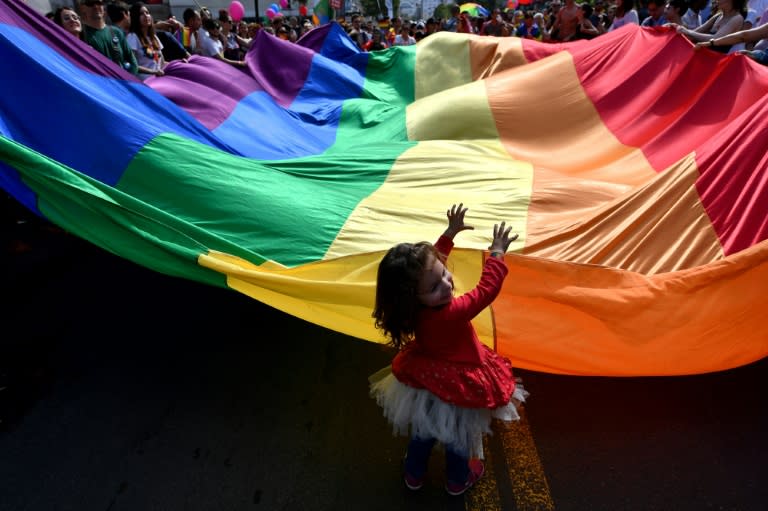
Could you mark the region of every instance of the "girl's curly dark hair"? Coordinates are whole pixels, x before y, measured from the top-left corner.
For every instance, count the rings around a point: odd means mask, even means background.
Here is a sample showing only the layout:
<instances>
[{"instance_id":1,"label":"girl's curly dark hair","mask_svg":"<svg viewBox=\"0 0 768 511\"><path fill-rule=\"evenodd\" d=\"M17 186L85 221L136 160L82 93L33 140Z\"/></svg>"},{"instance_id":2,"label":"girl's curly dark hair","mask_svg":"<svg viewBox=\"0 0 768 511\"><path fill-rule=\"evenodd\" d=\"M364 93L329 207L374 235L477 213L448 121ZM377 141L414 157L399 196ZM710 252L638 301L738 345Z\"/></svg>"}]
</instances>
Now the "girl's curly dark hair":
<instances>
[{"instance_id":1,"label":"girl's curly dark hair","mask_svg":"<svg viewBox=\"0 0 768 511\"><path fill-rule=\"evenodd\" d=\"M429 242L418 243L402 243L390 248L378 266L375 307L372 315L375 319L375 324L390 340L389 344L400 350L414 338L418 312L422 305L418 297L418 282L429 264L440 256L435 247Z\"/></svg>"}]
</instances>

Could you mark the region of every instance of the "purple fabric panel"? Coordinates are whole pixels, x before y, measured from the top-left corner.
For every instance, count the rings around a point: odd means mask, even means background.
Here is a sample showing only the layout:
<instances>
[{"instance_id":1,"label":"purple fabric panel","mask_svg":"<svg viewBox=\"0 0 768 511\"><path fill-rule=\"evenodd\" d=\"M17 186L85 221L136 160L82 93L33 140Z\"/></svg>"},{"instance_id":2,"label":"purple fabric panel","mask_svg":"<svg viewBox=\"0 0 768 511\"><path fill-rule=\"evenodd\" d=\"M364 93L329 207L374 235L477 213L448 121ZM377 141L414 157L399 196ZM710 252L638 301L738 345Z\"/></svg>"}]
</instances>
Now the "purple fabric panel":
<instances>
[{"instance_id":1,"label":"purple fabric panel","mask_svg":"<svg viewBox=\"0 0 768 511\"><path fill-rule=\"evenodd\" d=\"M238 68L214 58L193 55L187 63L180 60L170 62L165 69L165 77L152 77L146 80L146 84L191 114L210 130L214 129L227 119L242 98L256 91L262 90L258 82L244 69Z\"/></svg>"},{"instance_id":2,"label":"purple fabric panel","mask_svg":"<svg viewBox=\"0 0 768 511\"><path fill-rule=\"evenodd\" d=\"M317 53L321 52L325 40L330 30L331 24L325 24L306 33L297 40L297 44L298 44Z\"/></svg>"},{"instance_id":3,"label":"purple fabric panel","mask_svg":"<svg viewBox=\"0 0 768 511\"><path fill-rule=\"evenodd\" d=\"M310 71L315 52L300 45L280 39L263 31L259 31L246 57L249 69L261 85L280 106L287 107L291 104L303 87Z\"/></svg>"},{"instance_id":4,"label":"purple fabric panel","mask_svg":"<svg viewBox=\"0 0 768 511\"><path fill-rule=\"evenodd\" d=\"M35 9L18 0L0 0L0 23L18 27L41 40L76 66L88 72L107 77L139 82L138 78L118 66L85 43L74 38L61 27L37 12Z\"/></svg>"}]
</instances>

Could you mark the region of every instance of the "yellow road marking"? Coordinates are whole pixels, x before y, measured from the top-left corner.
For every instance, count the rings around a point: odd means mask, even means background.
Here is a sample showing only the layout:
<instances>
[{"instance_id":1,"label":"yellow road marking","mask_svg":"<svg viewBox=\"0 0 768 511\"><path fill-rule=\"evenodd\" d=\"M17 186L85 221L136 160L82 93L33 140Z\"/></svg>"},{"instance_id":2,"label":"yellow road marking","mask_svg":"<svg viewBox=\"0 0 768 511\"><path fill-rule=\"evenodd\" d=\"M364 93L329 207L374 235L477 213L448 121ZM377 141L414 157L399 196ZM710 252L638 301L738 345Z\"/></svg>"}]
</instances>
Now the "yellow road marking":
<instances>
[{"instance_id":1,"label":"yellow road marking","mask_svg":"<svg viewBox=\"0 0 768 511\"><path fill-rule=\"evenodd\" d=\"M486 476L478 483L477 487L468 492L465 499L465 510L470 511L490 511L501 510L532 511L554 511L555 507L549 489L546 478L529 426L525 409L520 408L520 421L509 423L494 421L493 428L494 436L500 440L502 453L493 453L485 441ZM499 490L500 477L508 477L512 489L514 504L502 502ZM493 464L499 467L504 465L506 474L497 474ZM493 455L503 456L502 463L494 463Z\"/></svg>"},{"instance_id":2,"label":"yellow road marking","mask_svg":"<svg viewBox=\"0 0 768 511\"><path fill-rule=\"evenodd\" d=\"M476 485L465 494L465 509L468 511L480 510L485 511L502 511L501 500L497 483L497 477L495 473L493 455L487 438L483 438L483 443L485 470L485 474Z\"/></svg>"}]
</instances>

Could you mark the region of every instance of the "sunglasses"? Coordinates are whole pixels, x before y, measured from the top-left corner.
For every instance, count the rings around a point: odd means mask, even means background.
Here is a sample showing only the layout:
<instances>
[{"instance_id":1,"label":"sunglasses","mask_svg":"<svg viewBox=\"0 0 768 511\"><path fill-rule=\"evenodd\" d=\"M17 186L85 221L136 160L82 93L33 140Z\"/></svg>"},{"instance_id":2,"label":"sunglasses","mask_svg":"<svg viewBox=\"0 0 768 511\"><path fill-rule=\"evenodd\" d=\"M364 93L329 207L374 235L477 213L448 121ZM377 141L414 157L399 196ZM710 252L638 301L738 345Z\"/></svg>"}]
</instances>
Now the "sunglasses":
<instances>
[{"instance_id":1,"label":"sunglasses","mask_svg":"<svg viewBox=\"0 0 768 511\"><path fill-rule=\"evenodd\" d=\"M79 21L80 19L80 17L78 15L74 14L73 15L63 16L62 19L63 22L75 21Z\"/></svg>"}]
</instances>

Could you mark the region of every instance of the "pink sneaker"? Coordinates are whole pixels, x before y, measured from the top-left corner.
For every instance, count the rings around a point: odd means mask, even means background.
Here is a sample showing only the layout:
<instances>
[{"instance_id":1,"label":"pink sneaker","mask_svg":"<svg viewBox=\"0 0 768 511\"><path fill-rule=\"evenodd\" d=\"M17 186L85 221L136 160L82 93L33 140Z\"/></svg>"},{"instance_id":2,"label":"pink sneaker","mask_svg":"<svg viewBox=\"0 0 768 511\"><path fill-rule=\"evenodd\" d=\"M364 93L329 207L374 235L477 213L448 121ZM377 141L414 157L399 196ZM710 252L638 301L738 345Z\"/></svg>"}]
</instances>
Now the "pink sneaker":
<instances>
[{"instance_id":1,"label":"pink sneaker","mask_svg":"<svg viewBox=\"0 0 768 511\"><path fill-rule=\"evenodd\" d=\"M474 485L484 474L484 465L482 461L478 459L473 459L469 461L469 473L465 482L461 483L456 483L449 481L447 482L445 487L446 491L449 495L456 496L461 495Z\"/></svg>"},{"instance_id":2,"label":"pink sneaker","mask_svg":"<svg viewBox=\"0 0 768 511\"><path fill-rule=\"evenodd\" d=\"M404 480L406 487L412 490L420 490L423 486L425 481L425 477L420 478L416 478L412 476L406 472L404 475Z\"/></svg>"}]
</instances>

